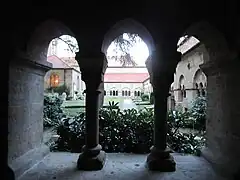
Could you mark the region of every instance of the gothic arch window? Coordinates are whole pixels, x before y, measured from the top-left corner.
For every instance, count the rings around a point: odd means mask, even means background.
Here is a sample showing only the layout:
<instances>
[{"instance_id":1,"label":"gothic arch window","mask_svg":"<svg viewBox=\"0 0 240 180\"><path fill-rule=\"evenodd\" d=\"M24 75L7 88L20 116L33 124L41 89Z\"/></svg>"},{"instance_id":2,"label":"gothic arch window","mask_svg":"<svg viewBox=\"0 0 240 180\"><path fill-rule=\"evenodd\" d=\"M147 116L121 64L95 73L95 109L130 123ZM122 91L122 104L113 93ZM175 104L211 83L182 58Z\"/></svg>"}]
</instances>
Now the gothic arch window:
<instances>
[{"instance_id":1,"label":"gothic arch window","mask_svg":"<svg viewBox=\"0 0 240 180\"><path fill-rule=\"evenodd\" d=\"M198 85L199 84L195 83L195 88L198 89Z\"/></svg>"},{"instance_id":2,"label":"gothic arch window","mask_svg":"<svg viewBox=\"0 0 240 180\"><path fill-rule=\"evenodd\" d=\"M202 96L206 96L206 88L207 84L206 81L206 77L204 73L203 73L201 69L198 69L195 74L194 77L193 81L195 85L196 95L197 97Z\"/></svg>"},{"instance_id":3,"label":"gothic arch window","mask_svg":"<svg viewBox=\"0 0 240 180\"><path fill-rule=\"evenodd\" d=\"M179 84L178 97L178 101L181 102L184 100L182 99L186 97L186 93L184 83L184 77L182 74L179 79Z\"/></svg>"},{"instance_id":4,"label":"gothic arch window","mask_svg":"<svg viewBox=\"0 0 240 180\"><path fill-rule=\"evenodd\" d=\"M183 84L182 90L183 98L186 98L186 93L185 86Z\"/></svg>"},{"instance_id":5,"label":"gothic arch window","mask_svg":"<svg viewBox=\"0 0 240 180\"><path fill-rule=\"evenodd\" d=\"M137 91L134 91L134 96L137 96Z\"/></svg>"}]
</instances>

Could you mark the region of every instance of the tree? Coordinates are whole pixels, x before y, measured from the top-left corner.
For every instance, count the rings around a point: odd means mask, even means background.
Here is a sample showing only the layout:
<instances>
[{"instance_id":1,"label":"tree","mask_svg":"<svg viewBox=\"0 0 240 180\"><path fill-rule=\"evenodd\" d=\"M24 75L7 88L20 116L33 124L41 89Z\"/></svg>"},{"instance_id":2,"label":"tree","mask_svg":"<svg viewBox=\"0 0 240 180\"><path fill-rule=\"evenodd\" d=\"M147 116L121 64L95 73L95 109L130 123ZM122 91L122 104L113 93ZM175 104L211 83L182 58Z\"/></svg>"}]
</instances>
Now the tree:
<instances>
[{"instance_id":1,"label":"tree","mask_svg":"<svg viewBox=\"0 0 240 180\"><path fill-rule=\"evenodd\" d=\"M79 51L79 48L77 42L75 42L70 39L63 39L62 36L57 38L55 38L62 41L68 45L70 51L74 53Z\"/></svg>"},{"instance_id":2,"label":"tree","mask_svg":"<svg viewBox=\"0 0 240 180\"><path fill-rule=\"evenodd\" d=\"M123 66L136 66L137 64L134 60L130 53L130 48L132 48L137 43L142 41L138 34L125 33L116 38L113 42L115 46L114 51L116 53L115 55L110 57L110 58L116 60L114 61L119 61L122 65ZM120 55L117 54L120 53ZM126 35L125 37L123 36Z\"/></svg>"},{"instance_id":3,"label":"tree","mask_svg":"<svg viewBox=\"0 0 240 180\"><path fill-rule=\"evenodd\" d=\"M142 42L142 40L139 36L138 34L126 33L125 33L121 35L114 40L113 43L115 47L113 51L115 52L115 55L111 56L110 59L112 59L121 63L122 66L136 66L137 64L134 60L130 53L130 48L132 48L137 43ZM72 39L63 38L62 36L57 38L55 38L67 44L70 51L74 53L79 51L79 49L77 43L77 42L70 40Z\"/></svg>"}]
</instances>

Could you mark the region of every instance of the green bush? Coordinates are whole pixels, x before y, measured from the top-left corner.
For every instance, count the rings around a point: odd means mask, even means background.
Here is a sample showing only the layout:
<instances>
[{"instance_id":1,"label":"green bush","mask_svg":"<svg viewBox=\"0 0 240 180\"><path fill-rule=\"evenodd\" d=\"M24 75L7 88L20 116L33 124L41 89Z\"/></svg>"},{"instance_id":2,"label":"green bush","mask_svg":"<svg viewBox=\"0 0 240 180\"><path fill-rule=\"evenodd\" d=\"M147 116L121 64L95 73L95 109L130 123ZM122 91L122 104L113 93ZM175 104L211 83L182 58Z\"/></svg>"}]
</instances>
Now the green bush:
<instances>
[{"instance_id":1,"label":"green bush","mask_svg":"<svg viewBox=\"0 0 240 180\"><path fill-rule=\"evenodd\" d=\"M44 105L43 112L44 116L43 117L43 124L44 128L53 127L53 126L57 126L59 122L64 115L63 111L61 107L63 100L60 98L56 96L52 95L44 95Z\"/></svg>"},{"instance_id":2,"label":"green bush","mask_svg":"<svg viewBox=\"0 0 240 180\"><path fill-rule=\"evenodd\" d=\"M154 115L153 108L137 111L136 109L130 109L122 111L113 103L109 103L109 107L105 109L101 109L99 115L100 136L99 139L104 151L109 152L121 152L144 153L148 153L153 143L154 119ZM63 117L57 128L58 135L60 136L52 150L62 151L81 152L81 148L85 143L84 139L85 133L85 113L82 113L74 117ZM178 118L172 111L168 115L168 119L167 123L168 127L167 138L167 144L172 150L181 153L185 153L198 154L200 149L204 143L204 139L199 138L192 134L184 134L179 131L179 128L183 126L184 122L184 116L179 113Z\"/></svg>"},{"instance_id":3,"label":"green bush","mask_svg":"<svg viewBox=\"0 0 240 180\"><path fill-rule=\"evenodd\" d=\"M194 129L200 130L204 131L206 128L206 106L207 108L206 98L204 97L199 97L197 98L193 101L192 106L189 112L190 113L190 117L194 123Z\"/></svg>"},{"instance_id":4,"label":"green bush","mask_svg":"<svg viewBox=\"0 0 240 180\"><path fill-rule=\"evenodd\" d=\"M51 87L47 89L47 92L54 92L59 94L60 96L64 91L67 95L68 97L70 93L70 89L64 84L65 85L61 85L56 87Z\"/></svg>"},{"instance_id":5,"label":"green bush","mask_svg":"<svg viewBox=\"0 0 240 180\"><path fill-rule=\"evenodd\" d=\"M141 97L142 101L149 101L149 95L147 94L142 94Z\"/></svg>"},{"instance_id":6,"label":"green bush","mask_svg":"<svg viewBox=\"0 0 240 180\"><path fill-rule=\"evenodd\" d=\"M189 117L189 113L185 112L177 111L172 111L168 113L168 118L167 125L168 123L167 139L167 143L170 148L176 152L181 153L200 155L200 149L204 146L205 140L205 139L202 135L196 135L192 133L183 133L178 129L183 128L186 126L186 121Z\"/></svg>"}]
</instances>

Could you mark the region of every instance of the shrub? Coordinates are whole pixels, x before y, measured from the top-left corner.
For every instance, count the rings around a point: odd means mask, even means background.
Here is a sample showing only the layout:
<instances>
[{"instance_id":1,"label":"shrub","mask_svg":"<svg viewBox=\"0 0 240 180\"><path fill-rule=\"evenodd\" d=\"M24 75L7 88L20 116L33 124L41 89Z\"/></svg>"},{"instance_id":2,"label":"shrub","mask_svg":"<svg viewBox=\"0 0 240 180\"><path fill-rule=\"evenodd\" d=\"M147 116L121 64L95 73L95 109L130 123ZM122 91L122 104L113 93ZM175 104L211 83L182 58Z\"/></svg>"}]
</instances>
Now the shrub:
<instances>
[{"instance_id":1,"label":"shrub","mask_svg":"<svg viewBox=\"0 0 240 180\"><path fill-rule=\"evenodd\" d=\"M202 131L204 131L206 128L206 98L204 97L198 97L193 101L192 106L189 111L189 116L191 122L192 120L192 128Z\"/></svg>"},{"instance_id":2,"label":"shrub","mask_svg":"<svg viewBox=\"0 0 240 180\"><path fill-rule=\"evenodd\" d=\"M56 96L52 95L44 95L44 103L43 114L44 114L43 118L44 128L53 127L53 126L57 126L60 120L64 115L63 111L61 107L63 100L60 98Z\"/></svg>"},{"instance_id":3,"label":"shrub","mask_svg":"<svg viewBox=\"0 0 240 180\"><path fill-rule=\"evenodd\" d=\"M149 101L149 95L145 94L142 94L141 97L142 101Z\"/></svg>"},{"instance_id":4,"label":"shrub","mask_svg":"<svg viewBox=\"0 0 240 180\"><path fill-rule=\"evenodd\" d=\"M56 87L51 87L47 89L47 92L52 92L52 91L59 94L60 96L64 91L67 95L68 97L70 93L70 89L64 84L65 85L61 85Z\"/></svg>"},{"instance_id":5,"label":"shrub","mask_svg":"<svg viewBox=\"0 0 240 180\"><path fill-rule=\"evenodd\" d=\"M168 127L167 136L167 143L170 148L174 151L180 153L186 153L191 154L200 155L200 149L204 146L205 138L201 136L196 135L192 133L182 133L179 129L186 126L186 119L188 119L190 115L186 112L177 111L173 111L168 113L168 119L167 123Z\"/></svg>"},{"instance_id":6,"label":"shrub","mask_svg":"<svg viewBox=\"0 0 240 180\"><path fill-rule=\"evenodd\" d=\"M113 103L110 103L109 107L105 109L101 109L99 115L100 136L99 139L101 145L106 152L123 152L144 153L148 153L150 148L153 143L154 119L153 108L145 109L138 111L135 109L129 109L122 111ZM84 141L85 123L85 113L82 113L74 117L67 117L63 118L57 128L57 132L60 137L59 138L52 150L78 152L80 152L82 147L85 143ZM184 134L179 131L179 127L183 126L184 120L183 116L179 115L178 118L171 111L168 115L168 119L167 124L168 125L167 140L168 146L174 151L182 153L187 153L198 154L204 140L199 140L195 135L191 134Z\"/></svg>"},{"instance_id":7,"label":"shrub","mask_svg":"<svg viewBox=\"0 0 240 180\"><path fill-rule=\"evenodd\" d=\"M194 118L196 122L195 128L196 127L201 130L205 130L206 128L206 110L207 106L206 99L205 97L202 97L198 98L194 101L193 106L191 109L193 119Z\"/></svg>"}]
</instances>

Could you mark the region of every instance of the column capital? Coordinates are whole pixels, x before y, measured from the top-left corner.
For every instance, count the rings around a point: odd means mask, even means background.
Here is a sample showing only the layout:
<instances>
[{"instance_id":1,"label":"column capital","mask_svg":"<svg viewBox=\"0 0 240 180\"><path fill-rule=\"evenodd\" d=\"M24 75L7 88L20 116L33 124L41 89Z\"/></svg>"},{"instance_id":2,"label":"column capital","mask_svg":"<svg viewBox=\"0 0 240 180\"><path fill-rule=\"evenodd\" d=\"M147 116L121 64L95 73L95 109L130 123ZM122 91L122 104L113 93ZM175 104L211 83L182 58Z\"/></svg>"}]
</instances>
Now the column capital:
<instances>
[{"instance_id":1,"label":"column capital","mask_svg":"<svg viewBox=\"0 0 240 180\"><path fill-rule=\"evenodd\" d=\"M80 52L76 53L76 59L79 65L81 73L82 73L82 79L86 84L87 86L90 82L90 84L95 84L99 87L100 83L104 81L104 74L106 70L108 63L107 64L107 59L104 53L100 52L99 53L98 55L94 54L93 56L89 57L82 56Z\"/></svg>"},{"instance_id":2,"label":"column capital","mask_svg":"<svg viewBox=\"0 0 240 180\"><path fill-rule=\"evenodd\" d=\"M157 89L166 87L166 92L170 91L169 90L169 85L174 81L173 77L174 78L173 74L174 74L177 64L181 59L181 53L177 52L176 50L171 53L169 53L169 51L165 53L163 52L162 54L160 50L157 50L152 53L152 55L147 59L146 64L146 66L150 75L150 81L153 87L153 88Z\"/></svg>"},{"instance_id":3,"label":"column capital","mask_svg":"<svg viewBox=\"0 0 240 180\"><path fill-rule=\"evenodd\" d=\"M52 67L52 63L50 63L46 60L36 61L32 59L31 58L27 53L21 51L17 51L14 56L10 59L10 65L13 66L18 66L26 68L25 71L27 70L32 71L30 70L34 70L34 73L44 76L46 72L50 70Z\"/></svg>"}]
</instances>

